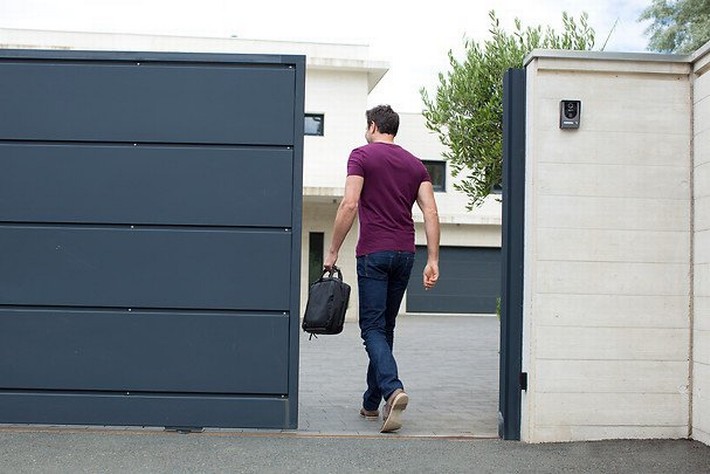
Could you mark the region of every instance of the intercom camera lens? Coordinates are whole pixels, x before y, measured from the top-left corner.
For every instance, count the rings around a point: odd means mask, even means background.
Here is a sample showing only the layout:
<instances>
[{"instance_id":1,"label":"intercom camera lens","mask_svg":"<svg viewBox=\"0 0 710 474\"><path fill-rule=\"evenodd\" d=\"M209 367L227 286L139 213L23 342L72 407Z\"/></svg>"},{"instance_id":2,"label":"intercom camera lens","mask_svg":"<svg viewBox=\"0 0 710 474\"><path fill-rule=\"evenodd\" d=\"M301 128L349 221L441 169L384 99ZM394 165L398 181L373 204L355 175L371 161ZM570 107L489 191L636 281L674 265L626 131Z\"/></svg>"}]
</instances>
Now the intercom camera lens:
<instances>
[{"instance_id":1,"label":"intercom camera lens","mask_svg":"<svg viewBox=\"0 0 710 474\"><path fill-rule=\"evenodd\" d=\"M568 119L574 119L578 112L578 108L576 103L572 102L567 102L565 105L565 117Z\"/></svg>"}]
</instances>

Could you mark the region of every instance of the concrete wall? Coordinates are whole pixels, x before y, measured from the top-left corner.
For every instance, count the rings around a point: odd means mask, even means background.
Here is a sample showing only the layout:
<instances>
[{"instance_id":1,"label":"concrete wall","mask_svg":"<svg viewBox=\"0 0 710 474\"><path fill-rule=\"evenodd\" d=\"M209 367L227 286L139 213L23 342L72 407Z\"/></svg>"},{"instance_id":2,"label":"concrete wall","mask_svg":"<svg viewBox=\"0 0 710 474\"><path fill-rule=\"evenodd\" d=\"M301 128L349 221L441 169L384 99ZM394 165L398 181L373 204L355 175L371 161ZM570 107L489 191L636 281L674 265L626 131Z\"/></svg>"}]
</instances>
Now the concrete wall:
<instances>
[{"instance_id":1,"label":"concrete wall","mask_svg":"<svg viewBox=\"0 0 710 474\"><path fill-rule=\"evenodd\" d=\"M532 442L614 438L684 438L689 434L689 320L691 217L690 160L691 116L689 65L681 60L648 55L568 54L533 55L527 67L527 132L524 327L523 370L529 373L529 389L523 393L522 439ZM581 127L577 130L559 130L559 105L561 98L582 100Z\"/></svg>"},{"instance_id":2,"label":"concrete wall","mask_svg":"<svg viewBox=\"0 0 710 474\"><path fill-rule=\"evenodd\" d=\"M710 43L697 54L694 66L693 82L694 128L694 297L693 357L692 372L693 402L692 437L710 445Z\"/></svg>"}]
</instances>

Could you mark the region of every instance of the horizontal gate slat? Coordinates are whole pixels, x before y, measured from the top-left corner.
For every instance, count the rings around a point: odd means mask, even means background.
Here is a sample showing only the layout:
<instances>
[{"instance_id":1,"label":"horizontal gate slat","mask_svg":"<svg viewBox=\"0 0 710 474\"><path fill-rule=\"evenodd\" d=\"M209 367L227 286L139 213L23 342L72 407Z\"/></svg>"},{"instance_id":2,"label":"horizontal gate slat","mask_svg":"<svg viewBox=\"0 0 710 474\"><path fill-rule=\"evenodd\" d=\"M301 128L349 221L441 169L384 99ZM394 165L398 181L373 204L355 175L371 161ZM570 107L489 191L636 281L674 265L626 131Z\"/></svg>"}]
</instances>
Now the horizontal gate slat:
<instances>
[{"instance_id":1,"label":"horizontal gate slat","mask_svg":"<svg viewBox=\"0 0 710 474\"><path fill-rule=\"evenodd\" d=\"M185 396L138 394L109 394L42 392L0 392L0 418L4 423L125 425L183 427L273 428L296 429L295 421L289 422L289 399L280 397L234 396L211 396L197 395Z\"/></svg>"},{"instance_id":2,"label":"horizontal gate slat","mask_svg":"<svg viewBox=\"0 0 710 474\"><path fill-rule=\"evenodd\" d=\"M164 146L56 145L0 143L0 221L19 222L102 223L268 226L291 227L293 149Z\"/></svg>"},{"instance_id":3,"label":"horizontal gate slat","mask_svg":"<svg viewBox=\"0 0 710 474\"><path fill-rule=\"evenodd\" d=\"M3 252L0 275L0 305L40 305L59 306L263 310L288 310L290 298L291 233L283 229L258 231L157 228L123 228L56 226L0 226L0 247Z\"/></svg>"},{"instance_id":4,"label":"horizontal gate slat","mask_svg":"<svg viewBox=\"0 0 710 474\"><path fill-rule=\"evenodd\" d=\"M8 62L0 62L0 102L2 106L0 117L0 139L96 141L102 142L125 141L171 143L272 144L294 144L295 70L287 67L219 66L202 67L188 64L116 63L87 61L77 62L54 61L36 62Z\"/></svg>"},{"instance_id":5,"label":"horizontal gate slat","mask_svg":"<svg viewBox=\"0 0 710 474\"><path fill-rule=\"evenodd\" d=\"M284 315L192 312L90 311L55 309L16 309L0 308L0 388L4 389L204 393L286 394L288 377L288 317ZM253 370L255 361L259 362L259 371Z\"/></svg>"}]
</instances>

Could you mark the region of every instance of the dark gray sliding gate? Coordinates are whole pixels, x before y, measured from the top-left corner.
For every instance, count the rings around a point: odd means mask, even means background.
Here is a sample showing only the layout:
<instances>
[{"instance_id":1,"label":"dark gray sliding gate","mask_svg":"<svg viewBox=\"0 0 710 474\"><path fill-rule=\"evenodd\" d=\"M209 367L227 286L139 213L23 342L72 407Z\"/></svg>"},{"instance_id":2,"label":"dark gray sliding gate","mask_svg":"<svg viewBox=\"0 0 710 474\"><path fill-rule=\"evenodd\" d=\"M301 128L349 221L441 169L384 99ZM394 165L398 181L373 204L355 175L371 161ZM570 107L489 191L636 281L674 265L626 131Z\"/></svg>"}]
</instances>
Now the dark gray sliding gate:
<instances>
[{"instance_id":1,"label":"dark gray sliding gate","mask_svg":"<svg viewBox=\"0 0 710 474\"><path fill-rule=\"evenodd\" d=\"M0 50L0 377L0 423L36 423L295 428L297 424L298 350L303 120L305 58L297 56L24 51Z\"/></svg>"},{"instance_id":2,"label":"dark gray sliding gate","mask_svg":"<svg viewBox=\"0 0 710 474\"><path fill-rule=\"evenodd\" d=\"M499 434L503 439L520 440L521 390L526 389L526 376L521 371L522 346L523 298L523 270L525 159L525 71L521 69L511 69L506 72L504 80L503 160L502 258L502 281L500 351Z\"/></svg>"}]
</instances>

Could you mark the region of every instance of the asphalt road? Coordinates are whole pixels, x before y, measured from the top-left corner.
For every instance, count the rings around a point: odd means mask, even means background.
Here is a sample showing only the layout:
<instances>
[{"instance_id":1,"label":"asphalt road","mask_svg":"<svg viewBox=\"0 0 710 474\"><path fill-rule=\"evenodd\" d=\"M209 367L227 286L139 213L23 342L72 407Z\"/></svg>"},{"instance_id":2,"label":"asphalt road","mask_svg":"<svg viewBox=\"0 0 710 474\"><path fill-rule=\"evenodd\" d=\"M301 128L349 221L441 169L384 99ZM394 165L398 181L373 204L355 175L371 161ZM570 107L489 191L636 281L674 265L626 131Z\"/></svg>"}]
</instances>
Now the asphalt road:
<instances>
[{"instance_id":1,"label":"asphalt road","mask_svg":"<svg viewBox=\"0 0 710 474\"><path fill-rule=\"evenodd\" d=\"M710 447L697 442L678 440L613 441L530 445L511 441L432 438L391 438L352 436L318 436L298 434L282 434L207 432L196 434L167 433L156 430L105 430L93 428L35 428L0 428L0 471L4 473L54 472L69 473L91 472L172 473L188 472L285 473L355 473L359 472L424 473L710 473Z\"/></svg>"}]
</instances>

